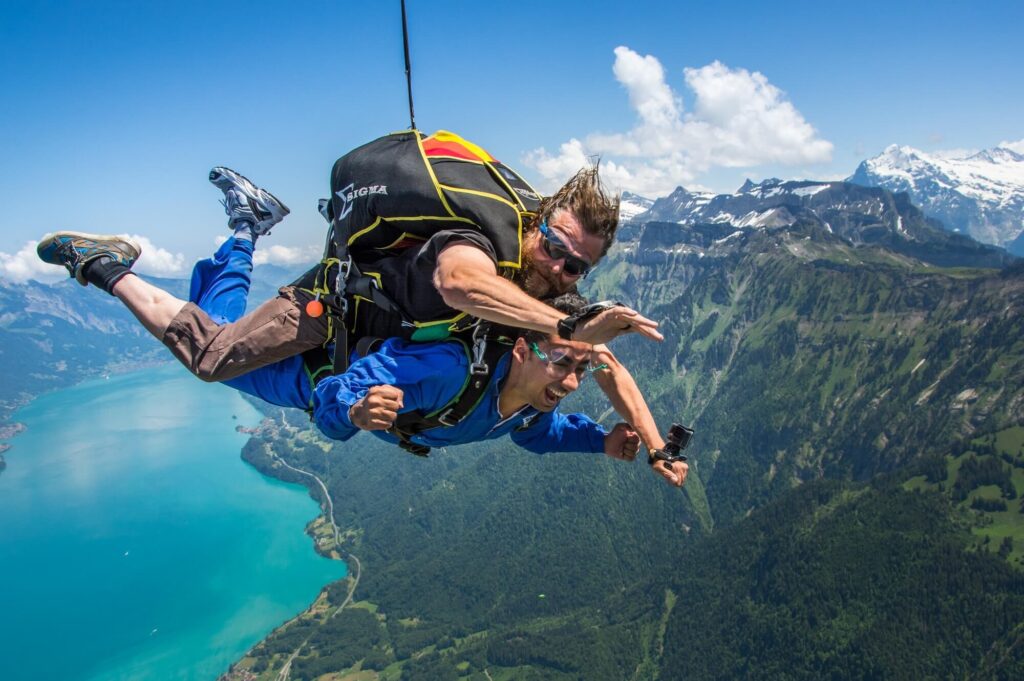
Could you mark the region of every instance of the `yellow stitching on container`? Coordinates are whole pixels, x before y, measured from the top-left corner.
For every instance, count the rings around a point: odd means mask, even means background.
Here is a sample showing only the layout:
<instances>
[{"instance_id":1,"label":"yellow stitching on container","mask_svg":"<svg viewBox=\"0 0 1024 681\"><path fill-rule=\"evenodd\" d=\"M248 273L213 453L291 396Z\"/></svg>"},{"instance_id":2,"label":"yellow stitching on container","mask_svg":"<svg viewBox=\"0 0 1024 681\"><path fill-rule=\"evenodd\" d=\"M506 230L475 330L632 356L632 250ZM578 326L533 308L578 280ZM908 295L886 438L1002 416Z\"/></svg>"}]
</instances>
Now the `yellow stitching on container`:
<instances>
[{"instance_id":1,"label":"yellow stitching on container","mask_svg":"<svg viewBox=\"0 0 1024 681\"><path fill-rule=\"evenodd\" d=\"M520 258L518 262L503 261L499 261L498 265L510 267L517 269L521 268L523 228L522 213L516 205L500 196L476 190L464 189L446 185L442 185L443 188L455 192L460 192L492 199L504 204L510 208L516 213L517 225L517 242L518 240Z\"/></svg>"},{"instance_id":2,"label":"yellow stitching on container","mask_svg":"<svg viewBox=\"0 0 1024 681\"><path fill-rule=\"evenodd\" d=\"M382 218L378 216L376 220L370 225L353 234L348 240L348 245L351 246L356 239L361 236L371 231L381 224Z\"/></svg>"},{"instance_id":3,"label":"yellow stitching on container","mask_svg":"<svg viewBox=\"0 0 1024 681\"><path fill-rule=\"evenodd\" d=\"M455 216L416 216L414 217L393 217L381 218L386 222L419 221L457 222L469 223L478 226L475 222L467 218Z\"/></svg>"},{"instance_id":4,"label":"yellow stitching on container","mask_svg":"<svg viewBox=\"0 0 1024 681\"><path fill-rule=\"evenodd\" d=\"M487 164L488 169L491 173L507 190L510 196L514 198L518 204L517 210L521 211L525 211L526 207L519 195L511 186L493 164Z\"/></svg>"},{"instance_id":5,"label":"yellow stitching on container","mask_svg":"<svg viewBox=\"0 0 1024 681\"><path fill-rule=\"evenodd\" d=\"M448 185L440 185L443 189L454 192L471 194L494 200L504 204L511 208L518 213L520 212L520 206L518 206L507 199L495 194L478 190L456 187Z\"/></svg>"},{"instance_id":6,"label":"yellow stitching on container","mask_svg":"<svg viewBox=\"0 0 1024 681\"><path fill-rule=\"evenodd\" d=\"M455 213L448 204L444 196L443 192L423 147L423 139L417 134L417 145L423 162L438 194L439 199L444 207L451 216L455 217Z\"/></svg>"},{"instance_id":7,"label":"yellow stitching on container","mask_svg":"<svg viewBox=\"0 0 1024 681\"><path fill-rule=\"evenodd\" d=\"M426 242L428 239L423 237L403 231L401 235L388 245L375 247L382 250L393 248L404 239L409 238L421 242Z\"/></svg>"}]
</instances>

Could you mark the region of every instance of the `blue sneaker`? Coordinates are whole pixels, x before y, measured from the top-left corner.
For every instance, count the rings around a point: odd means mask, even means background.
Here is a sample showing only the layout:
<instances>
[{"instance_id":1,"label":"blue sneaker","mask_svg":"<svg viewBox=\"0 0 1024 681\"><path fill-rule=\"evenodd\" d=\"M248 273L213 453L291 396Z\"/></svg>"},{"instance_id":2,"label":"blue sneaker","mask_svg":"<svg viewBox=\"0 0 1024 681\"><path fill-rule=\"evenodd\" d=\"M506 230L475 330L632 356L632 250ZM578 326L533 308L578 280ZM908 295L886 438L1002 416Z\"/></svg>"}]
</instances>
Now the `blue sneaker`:
<instances>
[{"instance_id":1,"label":"blue sneaker","mask_svg":"<svg viewBox=\"0 0 1024 681\"><path fill-rule=\"evenodd\" d=\"M85 265L98 258L106 256L123 265L130 268L141 254L141 247L132 239L120 236L98 235L69 231L62 231L45 235L37 246L37 254L42 261L50 264L64 266L72 276L83 286L88 285L82 272Z\"/></svg>"},{"instance_id":2,"label":"blue sneaker","mask_svg":"<svg viewBox=\"0 0 1024 681\"><path fill-rule=\"evenodd\" d=\"M230 169L223 167L216 167L211 170L209 178L212 183L224 192L225 197L222 203L229 218L229 226L233 231L240 222L248 222L254 236L261 236L269 233L270 229L290 213L289 209L275 197L265 190L257 187L245 177Z\"/></svg>"}]
</instances>

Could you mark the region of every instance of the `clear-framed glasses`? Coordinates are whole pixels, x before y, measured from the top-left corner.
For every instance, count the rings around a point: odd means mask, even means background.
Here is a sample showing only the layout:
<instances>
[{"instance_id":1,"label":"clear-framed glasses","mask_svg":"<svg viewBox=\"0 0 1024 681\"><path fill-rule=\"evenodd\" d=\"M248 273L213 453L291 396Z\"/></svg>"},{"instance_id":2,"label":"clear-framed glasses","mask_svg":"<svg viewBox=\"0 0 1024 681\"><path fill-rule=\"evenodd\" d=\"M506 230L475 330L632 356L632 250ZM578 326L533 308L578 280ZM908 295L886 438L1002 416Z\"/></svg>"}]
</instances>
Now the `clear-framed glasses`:
<instances>
[{"instance_id":1,"label":"clear-framed glasses","mask_svg":"<svg viewBox=\"0 0 1024 681\"><path fill-rule=\"evenodd\" d=\"M608 368L607 364L596 365L591 361L577 362L566 348L553 348L548 353L540 349L538 343L534 342L529 345L532 351L541 361L545 363L550 371L558 376L565 376L571 373L575 373L578 380L593 372Z\"/></svg>"},{"instance_id":2,"label":"clear-framed glasses","mask_svg":"<svg viewBox=\"0 0 1024 681\"><path fill-rule=\"evenodd\" d=\"M565 244L557 234L549 228L545 219L538 227L542 237L542 246L549 257L554 260L564 259L563 271L570 276L580 276L585 277L593 267L591 263L570 253Z\"/></svg>"}]
</instances>

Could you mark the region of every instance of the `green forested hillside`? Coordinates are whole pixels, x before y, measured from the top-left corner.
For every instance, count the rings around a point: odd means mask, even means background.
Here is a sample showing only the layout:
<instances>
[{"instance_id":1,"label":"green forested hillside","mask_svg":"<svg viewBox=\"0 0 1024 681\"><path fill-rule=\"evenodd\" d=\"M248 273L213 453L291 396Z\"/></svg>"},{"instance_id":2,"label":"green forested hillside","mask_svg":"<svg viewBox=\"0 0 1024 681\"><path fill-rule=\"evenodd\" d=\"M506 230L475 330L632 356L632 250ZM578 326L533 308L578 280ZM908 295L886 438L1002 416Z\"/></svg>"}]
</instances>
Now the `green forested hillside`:
<instances>
[{"instance_id":1,"label":"green forested hillside","mask_svg":"<svg viewBox=\"0 0 1024 681\"><path fill-rule=\"evenodd\" d=\"M361 631L346 642L329 633L342 624L313 618L278 632L243 662L270 678L302 639L309 638L292 667L292 679L345 671L339 678L571 679L960 677L1013 678L1020 670L1024 591L1019 569L1024 540L1024 455L1013 448L1023 420L1024 352L1020 333L1024 271L937 267L876 246L855 245L816 225L741 231L654 223L625 232L632 235L587 282L592 298L620 298L662 321L665 344L623 338L612 346L639 379L661 424L679 420L695 425L690 478L683 493L664 486L645 466L576 455L537 457L501 443L449 449L422 461L367 438L331 446L304 430L303 417L293 417L294 430L269 427L249 445L246 457L273 473L268 448L328 480L338 522L349 531L343 548L361 559L360 608L335 618ZM607 406L591 385L567 406L600 415Z\"/></svg>"},{"instance_id":2,"label":"green forested hillside","mask_svg":"<svg viewBox=\"0 0 1024 681\"><path fill-rule=\"evenodd\" d=\"M644 578L674 566L679 548L703 534L684 494L663 484L644 464L616 462L599 455L531 455L504 443L435 451L426 461L363 437L325 452L303 432L272 428L251 442L245 456L265 470L274 471L264 448L286 453L287 460L328 480L338 522L352 531L344 548L358 556L363 571L356 597L369 601L376 613L374 636L382 638L373 665L390 667L389 678L444 678L461 664L471 662L463 671L491 668L493 678L578 678L581 669L587 678L619 678L639 664L658 627L649 617L663 605L663 592L622 597ZM258 668L276 669L301 638L287 628L252 656ZM339 643L323 632L315 635L294 669L329 670L320 660L333 656ZM499 667L517 667L504 676L496 675ZM539 640L549 638L558 642L540 647Z\"/></svg>"},{"instance_id":3,"label":"green forested hillside","mask_svg":"<svg viewBox=\"0 0 1024 681\"><path fill-rule=\"evenodd\" d=\"M429 462L371 444L325 452L292 433L269 431L251 444L247 456L264 467L263 446L292 451L291 460L322 463L338 513L353 531L346 546L360 558L363 574L356 594L365 602L322 624L284 627L244 662L273 679L282 661L309 637L292 669L292 678L312 679L325 672L373 671L391 679L478 678L511 679L666 679L932 677L1014 678L1023 668L1024 576L978 535L992 527L991 516L954 500L952 487L924 489L929 462L867 483L815 481L800 486L742 520L708 534L687 531L658 510L679 505L679 499L661 499L661 483L634 485L633 470L602 461L580 474L580 496L561 481L577 464L552 458L517 463L514 449L479 452L454 449Z\"/></svg>"},{"instance_id":4,"label":"green forested hillside","mask_svg":"<svg viewBox=\"0 0 1024 681\"><path fill-rule=\"evenodd\" d=\"M837 238L809 228L740 235L729 250L697 257L686 249L684 229L673 225L678 242L665 237L664 225L659 248L624 253L613 267L599 273L594 285L599 297L623 297L662 320L667 342L654 350L632 339L619 345L621 357L635 370L663 418L683 412L701 432L694 444L714 518L732 520L801 482L822 477L863 479L877 472L892 470L974 431L1003 427L1023 420L1024 340L1022 333L1024 273L936 268L875 248L853 248ZM662 259L647 265L652 255Z\"/></svg>"},{"instance_id":5,"label":"green forested hillside","mask_svg":"<svg viewBox=\"0 0 1024 681\"><path fill-rule=\"evenodd\" d=\"M667 648L661 662L661 679L978 678L1019 678L1024 671L1024 575L988 553L971 551L946 496L911 493L883 481L867 486L833 482L809 483L685 553L684 563L701 567L682 571L672 584L680 598L667 627L667 639L683 643Z\"/></svg>"}]
</instances>

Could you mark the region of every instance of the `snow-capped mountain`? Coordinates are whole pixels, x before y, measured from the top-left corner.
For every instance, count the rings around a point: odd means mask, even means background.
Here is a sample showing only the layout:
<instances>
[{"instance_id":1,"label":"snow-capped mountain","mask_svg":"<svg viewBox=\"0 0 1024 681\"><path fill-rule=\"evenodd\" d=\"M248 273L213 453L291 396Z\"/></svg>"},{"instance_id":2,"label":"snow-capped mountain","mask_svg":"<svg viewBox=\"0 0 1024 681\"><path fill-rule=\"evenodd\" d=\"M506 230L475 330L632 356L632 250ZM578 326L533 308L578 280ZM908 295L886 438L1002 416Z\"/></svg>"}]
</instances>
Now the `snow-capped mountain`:
<instances>
[{"instance_id":1,"label":"snow-capped mountain","mask_svg":"<svg viewBox=\"0 0 1024 681\"><path fill-rule=\"evenodd\" d=\"M909 193L913 202L929 216L939 220L950 229L969 234L979 241L1005 246L1024 240L1024 155L1007 148L998 147L982 151L965 158L942 158L905 146L890 145L879 155L861 163L848 181L867 186L879 186L893 191Z\"/></svg>"},{"instance_id":2,"label":"snow-capped mountain","mask_svg":"<svg viewBox=\"0 0 1024 681\"><path fill-rule=\"evenodd\" d=\"M758 184L748 181L734 194L694 194L680 187L667 197L656 200L649 211L639 216L635 222L657 223L673 244L678 239L694 239L704 245L743 243L743 235L761 231L786 230L809 234L832 234L853 245L875 245L934 264L999 267L1013 260L999 249L979 243L967 236L948 232L913 205L907 195L894 193L879 187L868 187L846 182L788 181L771 179ZM690 229L673 229L667 223L677 223Z\"/></svg>"},{"instance_id":3,"label":"snow-capped mountain","mask_svg":"<svg viewBox=\"0 0 1024 681\"><path fill-rule=\"evenodd\" d=\"M644 221L685 222L690 221L693 216L699 215L702 208L716 196L711 193L693 193L680 186L675 189L669 196L655 200L648 212L639 216L639 220Z\"/></svg>"},{"instance_id":4,"label":"snow-capped mountain","mask_svg":"<svg viewBox=\"0 0 1024 681\"><path fill-rule=\"evenodd\" d=\"M621 194L620 210L619 213L620 221L624 223L628 222L632 222L634 218L650 209L654 202L654 200L626 191Z\"/></svg>"}]
</instances>

